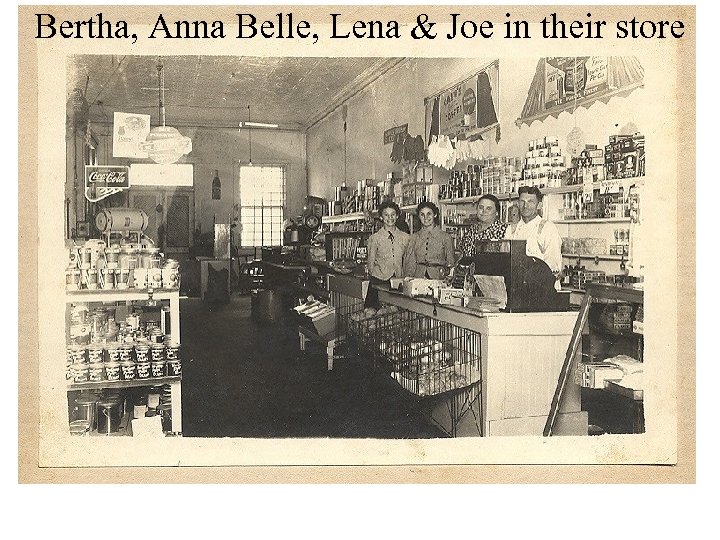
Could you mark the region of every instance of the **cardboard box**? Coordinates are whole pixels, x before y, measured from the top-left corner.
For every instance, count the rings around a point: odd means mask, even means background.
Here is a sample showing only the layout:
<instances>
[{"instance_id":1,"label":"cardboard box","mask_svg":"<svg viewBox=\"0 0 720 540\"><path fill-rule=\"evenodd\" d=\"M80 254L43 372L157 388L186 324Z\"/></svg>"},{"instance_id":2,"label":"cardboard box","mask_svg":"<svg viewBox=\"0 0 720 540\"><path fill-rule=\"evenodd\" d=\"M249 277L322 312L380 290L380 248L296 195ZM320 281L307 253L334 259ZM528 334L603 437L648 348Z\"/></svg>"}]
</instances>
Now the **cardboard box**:
<instances>
[{"instance_id":1,"label":"cardboard box","mask_svg":"<svg viewBox=\"0 0 720 540\"><path fill-rule=\"evenodd\" d=\"M444 282L441 280L435 280L420 278L406 278L403 283L403 292L405 295L413 297L418 296L433 296L435 290L440 288Z\"/></svg>"},{"instance_id":2,"label":"cardboard box","mask_svg":"<svg viewBox=\"0 0 720 540\"><path fill-rule=\"evenodd\" d=\"M597 389L604 389L606 379L615 381L623 379L624 373L620 367L609 363L600 362L598 363L589 363L581 364L576 375L576 382L583 387Z\"/></svg>"},{"instance_id":3,"label":"cardboard box","mask_svg":"<svg viewBox=\"0 0 720 540\"><path fill-rule=\"evenodd\" d=\"M448 288L439 288L439 296L438 300L440 304L445 305L450 305L463 306L464 297L466 297L466 293L464 289Z\"/></svg>"}]
</instances>

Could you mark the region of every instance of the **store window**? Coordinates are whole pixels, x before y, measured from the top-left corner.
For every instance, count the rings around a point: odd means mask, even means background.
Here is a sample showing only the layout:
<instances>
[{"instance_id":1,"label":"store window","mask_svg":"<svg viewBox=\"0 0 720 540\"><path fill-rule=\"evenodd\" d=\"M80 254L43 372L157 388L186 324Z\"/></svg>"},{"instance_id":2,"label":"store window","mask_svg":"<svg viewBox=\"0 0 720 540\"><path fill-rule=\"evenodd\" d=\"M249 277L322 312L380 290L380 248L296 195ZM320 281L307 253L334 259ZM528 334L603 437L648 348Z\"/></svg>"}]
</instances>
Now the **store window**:
<instances>
[{"instance_id":1,"label":"store window","mask_svg":"<svg viewBox=\"0 0 720 540\"><path fill-rule=\"evenodd\" d=\"M241 245L246 247L269 246L282 246L283 209L285 204L285 166L257 165L242 165L239 172L240 197Z\"/></svg>"}]
</instances>

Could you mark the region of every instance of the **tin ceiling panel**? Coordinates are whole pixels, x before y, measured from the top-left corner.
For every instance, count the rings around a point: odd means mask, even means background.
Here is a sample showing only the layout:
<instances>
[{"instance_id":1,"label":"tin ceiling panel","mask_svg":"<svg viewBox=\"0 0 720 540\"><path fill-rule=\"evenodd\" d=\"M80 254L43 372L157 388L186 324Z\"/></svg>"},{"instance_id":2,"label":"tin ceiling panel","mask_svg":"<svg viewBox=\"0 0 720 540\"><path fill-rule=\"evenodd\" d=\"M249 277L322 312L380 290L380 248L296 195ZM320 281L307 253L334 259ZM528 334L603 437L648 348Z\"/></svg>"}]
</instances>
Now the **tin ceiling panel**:
<instances>
[{"instance_id":1,"label":"tin ceiling panel","mask_svg":"<svg viewBox=\"0 0 720 540\"><path fill-rule=\"evenodd\" d=\"M163 56L166 118L166 124L174 126L203 126L234 127L247 119L247 106L251 106L251 121L278 123L287 129L305 129L343 101L402 60L397 58L331 58L188 56ZM151 56L77 55L68 60L68 96L75 88L83 92L90 106L90 118L94 121L111 121L113 111L151 114L153 126L158 123L158 57Z\"/></svg>"}]
</instances>

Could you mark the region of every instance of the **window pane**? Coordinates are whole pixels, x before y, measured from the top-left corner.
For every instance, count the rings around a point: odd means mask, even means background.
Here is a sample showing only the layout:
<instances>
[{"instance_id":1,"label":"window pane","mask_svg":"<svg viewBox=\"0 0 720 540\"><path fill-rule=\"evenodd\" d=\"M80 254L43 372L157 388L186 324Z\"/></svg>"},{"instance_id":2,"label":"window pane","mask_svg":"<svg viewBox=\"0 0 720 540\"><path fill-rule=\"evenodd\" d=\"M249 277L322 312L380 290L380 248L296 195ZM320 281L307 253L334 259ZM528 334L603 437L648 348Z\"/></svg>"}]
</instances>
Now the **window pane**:
<instances>
[{"instance_id":1,"label":"window pane","mask_svg":"<svg viewBox=\"0 0 720 540\"><path fill-rule=\"evenodd\" d=\"M283 208L285 203L285 169L281 166L259 166L241 166L239 176L239 188L241 209L240 221L242 226L241 237L242 246L281 245L282 235Z\"/></svg>"}]
</instances>

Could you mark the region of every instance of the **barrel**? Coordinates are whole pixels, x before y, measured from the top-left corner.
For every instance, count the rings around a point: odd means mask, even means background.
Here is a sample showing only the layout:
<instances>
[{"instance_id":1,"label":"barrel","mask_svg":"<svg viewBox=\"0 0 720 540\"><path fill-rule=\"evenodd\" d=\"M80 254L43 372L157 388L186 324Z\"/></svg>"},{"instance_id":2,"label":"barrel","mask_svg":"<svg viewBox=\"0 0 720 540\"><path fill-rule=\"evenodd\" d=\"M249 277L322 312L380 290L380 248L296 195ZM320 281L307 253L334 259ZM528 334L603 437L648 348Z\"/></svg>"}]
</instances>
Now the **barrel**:
<instances>
[{"instance_id":1,"label":"barrel","mask_svg":"<svg viewBox=\"0 0 720 540\"><path fill-rule=\"evenodd\" d=\"M105 208L100 210L95 217L95 223L98 230L103 233L134 231L144 231L148 225L148 217L146 213L140 209L116 207L117 208Z\"/></svg>"}]
</instances>

